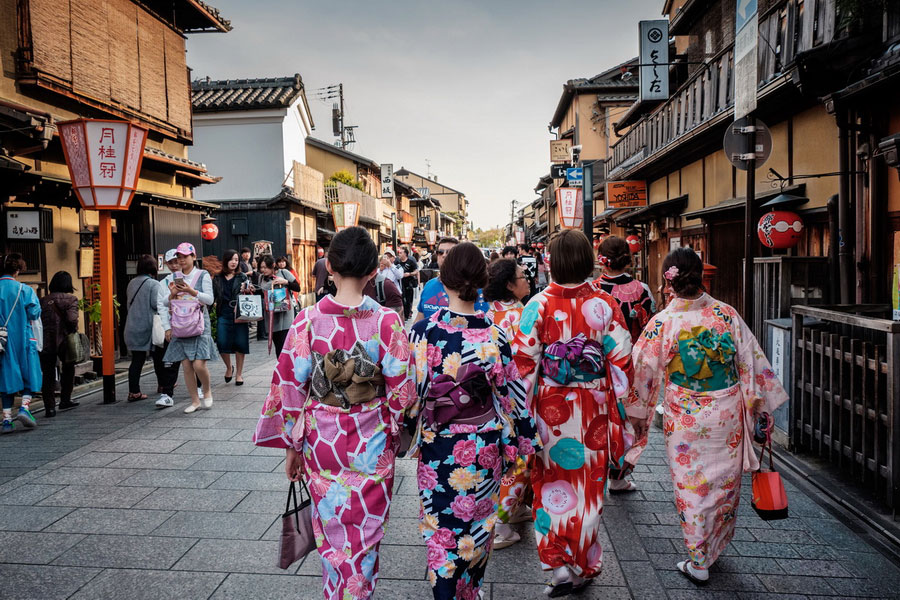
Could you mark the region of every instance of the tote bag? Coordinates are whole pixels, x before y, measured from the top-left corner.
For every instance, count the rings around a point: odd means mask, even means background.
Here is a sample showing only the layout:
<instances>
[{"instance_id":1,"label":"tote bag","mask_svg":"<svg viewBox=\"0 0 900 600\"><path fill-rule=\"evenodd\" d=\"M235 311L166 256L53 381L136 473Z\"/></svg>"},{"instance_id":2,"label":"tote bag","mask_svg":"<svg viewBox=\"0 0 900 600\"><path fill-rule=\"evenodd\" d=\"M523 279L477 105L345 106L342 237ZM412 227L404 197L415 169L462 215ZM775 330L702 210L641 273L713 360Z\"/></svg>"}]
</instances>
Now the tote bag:
<instances>
[{"instance_id":1,"label":"tote bag","mask_svg":"<svg viewBox=\"0 0 900 600\"><path fill-rule=\"evenodd\" d=\"M311 498L305 483L301 479L300 483L301 491L305 493L305 498L298 504L295 482L291 482L284 514L282 516L282 532L280 540L279 568L288 569L291 565L300 560L316 548L315 538L312 527Z\"/></svg>"},{"instance_id":2,"label":"tote bag","mask_svg":"<svg viewBox=\"0 0 900 600\"><path fill-rule=\"evenodd\" d=\"M760 469L752 474L752 498L751 505L762 520L778 520L788 518L788 501L785 489L780 474L775 471L771 443L771 437L768 437L766 442L763 446L760 455ZM769 471L762 471L763 459L767 448L769 452Z\"/></svg>"}]
</instances>

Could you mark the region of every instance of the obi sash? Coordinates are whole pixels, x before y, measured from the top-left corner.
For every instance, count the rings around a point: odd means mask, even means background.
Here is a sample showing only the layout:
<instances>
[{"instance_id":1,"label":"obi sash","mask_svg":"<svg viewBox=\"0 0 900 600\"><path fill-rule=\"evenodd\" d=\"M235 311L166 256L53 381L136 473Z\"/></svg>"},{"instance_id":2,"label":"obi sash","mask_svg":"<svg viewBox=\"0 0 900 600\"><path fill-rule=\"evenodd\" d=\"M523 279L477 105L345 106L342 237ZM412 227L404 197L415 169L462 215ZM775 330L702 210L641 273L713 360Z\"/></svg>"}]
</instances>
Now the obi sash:
<instances>
[{"instance_id":1,"label":"obi sash","mask_svg":"<svg viewBox=\"0 0 900 600\"><path fill-rule=\"evenodd\" d=\"M436 375L430 385L424 401L423 417L425 425L436 432L451 424L482 425L497 416L493 404L493 394L491 386L484 371L477 364L469 363L459 367L455 378L445 374Z\"/></svg>"},{"instance_id":2,"label":"obi sash","mask_svg":"<svg viewBox=\"0 0 900 600\"><path fill-rule=\"evenodd\" d=\"M323 355L313 351L313 366L310 383L310 391L312 396L322 403L347 409L353 405L368 402L379 396L385 396L384 379L380 366L373 361L361 344L357 342L350 351L335 349Z\"/></svg>"},{"instance_id":3,"label":"obi sash","mask_svg":"<svg viewBox=\"0 0 900 600\"><path fill-rule=\"evenodd\" d=\"M560 341L552 343L544 349L541 364L542 375L562 385L591 382L605 376L606 372L603 346L598 342L586 339L584 334L580 334L564 342Z\"/></svg>"}]
</instances>

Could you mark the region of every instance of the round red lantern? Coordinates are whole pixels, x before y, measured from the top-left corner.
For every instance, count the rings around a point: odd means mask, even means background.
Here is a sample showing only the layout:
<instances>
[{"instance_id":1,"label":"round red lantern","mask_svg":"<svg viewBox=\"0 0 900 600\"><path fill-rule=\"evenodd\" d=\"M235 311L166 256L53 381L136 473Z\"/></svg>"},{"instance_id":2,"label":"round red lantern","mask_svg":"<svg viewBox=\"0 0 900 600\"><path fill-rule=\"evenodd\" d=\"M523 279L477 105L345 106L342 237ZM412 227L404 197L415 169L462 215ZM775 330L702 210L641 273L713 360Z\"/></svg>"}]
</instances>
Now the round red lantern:
<instances>
[{"instance_id":1,"label":"round red lantern","mask_svg":"<svg viewBox=\"0 0 900 600\"><path fill-rule=\"evenodd\" d=\"M210 241L216 239L218 234L218 230L217 226L213 223L208 223L201 226L201 237L205 240Z\"/></svg>"},{"instance_id":2,"label":"round red lantern","mask_svg":"<svg viewBox=\"0 0 900 600\"><path fill-rule=\"evenodd\" d=\"M758 236L762 244L770 248L783 249L791 248L799 243L804 226L801 217L795 213L788 211L774 211L764 214L758 224Z\"/></svg>"},{"instance_id":3,"label":"round red lantern","mask_svg":"<svg viewBox=\"0 0 900 600\"><path fill-rule=\"evenodd\" d=\"M537 247L540 251L541 250L544 248L544 244L542 242L538 242Z\"/></svg>"},{"instance_id":4,"label":"round red lantern","mask_svg":"<svg viewBox=\"0 0 900 600\"><path fill-rule=\"evenodd\" d=\"M626 237L626 242L632 254L640 252L642 244L640 237L633 234Z\"/></svg>"}]
</instances>

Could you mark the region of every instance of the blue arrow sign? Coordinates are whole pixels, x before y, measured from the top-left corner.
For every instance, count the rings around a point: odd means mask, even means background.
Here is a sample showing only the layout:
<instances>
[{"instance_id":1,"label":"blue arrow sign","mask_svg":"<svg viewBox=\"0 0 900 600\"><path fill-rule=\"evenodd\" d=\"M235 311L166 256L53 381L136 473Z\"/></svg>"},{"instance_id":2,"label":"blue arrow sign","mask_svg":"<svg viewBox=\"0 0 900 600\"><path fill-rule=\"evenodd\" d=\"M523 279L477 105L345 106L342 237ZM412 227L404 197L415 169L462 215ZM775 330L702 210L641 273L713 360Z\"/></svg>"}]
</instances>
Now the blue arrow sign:
<instances>
[{"instance_id":1,"label":"blue arrow sign","mask_svg":"<svg viewBox=\"0 0 900 600\"><path fill-rule=\"evenodd\" d=\"M566 177L569 182L583 182L583 168L577 167L573 168L566 168Z\"/></svg>"},{"instance_id":2,"label":"blue arrow sign","mask_svg":"<svg viewBox=\"0 0 900 600\"><path fill-rule=\"evenodd\" d=\"M738 32L744 27L749 19L757 12L758 0L736 0L736 6L735 31Z\"/></svg>"}]
</instances>

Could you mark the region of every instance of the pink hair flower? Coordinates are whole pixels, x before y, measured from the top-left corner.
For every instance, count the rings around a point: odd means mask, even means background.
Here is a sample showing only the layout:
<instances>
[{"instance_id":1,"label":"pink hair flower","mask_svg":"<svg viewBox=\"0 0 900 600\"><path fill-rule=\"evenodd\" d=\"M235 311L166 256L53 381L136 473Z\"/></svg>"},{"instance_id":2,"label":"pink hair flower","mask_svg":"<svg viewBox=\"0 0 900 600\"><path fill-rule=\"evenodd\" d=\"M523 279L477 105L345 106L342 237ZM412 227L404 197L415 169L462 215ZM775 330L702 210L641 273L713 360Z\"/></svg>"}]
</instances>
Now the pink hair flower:
<instances>
[{"instance_id":1,"label":"pink hair flower","mask_svg":"<svg viewBox=\"0 0 900 600\"><path fill-rule=\"evenodd\" d=\"M679 270L677 266L672 266L666 270L664 275L666 279L670 281L679 275Z\"/></svg>"}]
</instances>

